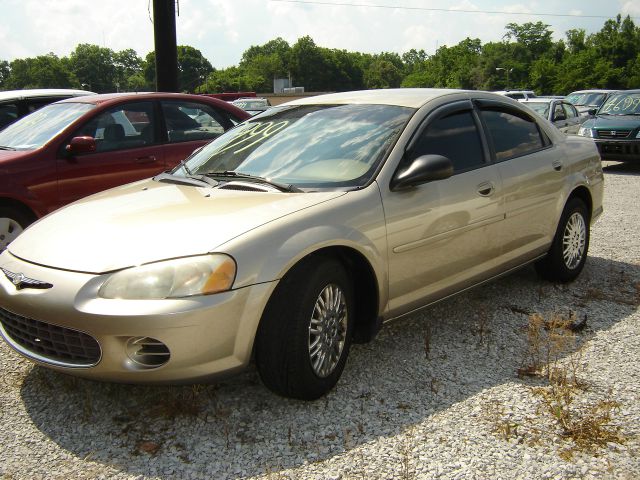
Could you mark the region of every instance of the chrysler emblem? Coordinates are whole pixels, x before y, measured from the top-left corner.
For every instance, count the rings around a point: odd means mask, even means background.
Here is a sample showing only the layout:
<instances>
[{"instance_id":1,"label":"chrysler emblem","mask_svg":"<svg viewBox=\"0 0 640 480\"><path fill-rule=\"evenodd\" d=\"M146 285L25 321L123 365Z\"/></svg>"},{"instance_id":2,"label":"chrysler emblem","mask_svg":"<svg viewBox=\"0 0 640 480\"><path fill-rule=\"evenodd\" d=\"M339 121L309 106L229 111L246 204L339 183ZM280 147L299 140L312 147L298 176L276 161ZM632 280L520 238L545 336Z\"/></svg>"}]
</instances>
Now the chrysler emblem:
<instances>
[{"instance_id":1,"label":"chrysler emblem","mask_svg":"<svg viewBox=\"0 0 640 480\"><path fill-rule=\"evenodd\" d=\"M47 289L52 288L52 284L38 280L27 277L22 273L18 273L12 272L3 268L0 268L5 275L13 284L17 290L28 288L41 289Z\"/></svg>"}]
</instances>

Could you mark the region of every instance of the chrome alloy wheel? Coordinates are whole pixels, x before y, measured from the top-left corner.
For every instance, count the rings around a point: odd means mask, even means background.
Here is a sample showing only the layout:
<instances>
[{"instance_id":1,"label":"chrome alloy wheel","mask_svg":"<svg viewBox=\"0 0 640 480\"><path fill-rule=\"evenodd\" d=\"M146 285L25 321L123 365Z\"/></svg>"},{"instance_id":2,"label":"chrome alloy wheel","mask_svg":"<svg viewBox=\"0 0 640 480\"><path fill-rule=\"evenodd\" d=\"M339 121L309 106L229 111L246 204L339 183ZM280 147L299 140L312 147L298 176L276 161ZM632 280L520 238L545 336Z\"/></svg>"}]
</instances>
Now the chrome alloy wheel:
<instances>
[{"instance_id":1,"label":"chrome alloy wheel","mask_svg":"<svg viewBox=\"0 0 640 480\"><path fill-rule=\"evenodd\" d=\"M562 251L564 261L567 268L572 269L576 268L580 263L585 252L586 234L587 234L586 225L584 218L580 213L575 212L570 217L566 224L563 236Z\"/></svg>"},{"instance_id":2,"label":"chrome alloy wheel","mask_svg":"<svg viewBox=\"0 0 640 480\"><path fill-rule=\"evenodd\" d=\"M308 346L310 359L313 371L318 377L325 378L331 374L339 363L345 343L348 325L348 312L344 293L338 285L329 284L322 290L315 303L309 327Z\"/></svg>"},{"instance_id":3,"label":"chrome alloy wheel","mask_svg":"<svg viewBox=\"0 0 640 480\"><path fill-rule=\"evenodd\" d=\"M6 248L23 230L22 226L17 222L10 218L4 217L0 217L0 252Z\"/></svg>"}]
</instances>

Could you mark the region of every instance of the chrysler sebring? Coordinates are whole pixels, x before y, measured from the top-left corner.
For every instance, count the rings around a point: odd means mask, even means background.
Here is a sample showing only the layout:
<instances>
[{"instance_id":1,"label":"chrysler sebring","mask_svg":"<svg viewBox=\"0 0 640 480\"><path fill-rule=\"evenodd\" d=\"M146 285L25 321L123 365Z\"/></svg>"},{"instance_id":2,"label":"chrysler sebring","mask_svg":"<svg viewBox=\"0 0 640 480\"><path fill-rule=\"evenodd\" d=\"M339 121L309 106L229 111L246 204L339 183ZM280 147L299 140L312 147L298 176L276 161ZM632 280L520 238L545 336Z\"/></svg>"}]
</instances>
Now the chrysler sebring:
<instances>
[{"instance_id":1,"label":"chrysler sebring","mask_svg":"<svg viewBox=\"0 0 640 480\"><path fill-rule=\"evenodd\" d=\"M117 382L144 383L200 382L238 371L254 362L265 386L282 395L305 399L319 398L336 384L345 366L351 343L370 341L385 322L531 263L543 278L568 283L580 273L587 259L590 225L602 213L603 175L596 147L589 139L565 136L516 101L493 93L453 90L401 89L330 94L295 101L251 118L200 149L171 171L82 199L51 214L32 225L0 255L0 334L13 349L39 364L74 375Z\"/></svg>"}]
</instances>

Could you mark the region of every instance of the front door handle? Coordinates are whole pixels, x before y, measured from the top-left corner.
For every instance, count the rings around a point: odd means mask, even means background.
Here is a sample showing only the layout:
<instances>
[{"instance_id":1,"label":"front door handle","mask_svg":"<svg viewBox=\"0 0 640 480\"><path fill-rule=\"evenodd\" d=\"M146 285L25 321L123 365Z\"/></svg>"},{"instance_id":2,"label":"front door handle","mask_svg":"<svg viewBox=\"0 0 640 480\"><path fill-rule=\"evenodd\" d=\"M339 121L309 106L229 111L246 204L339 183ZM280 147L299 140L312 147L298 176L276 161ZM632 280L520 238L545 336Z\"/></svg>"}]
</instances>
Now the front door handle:
<instances>
[{"instance_id":1,"label":"front door handle","mask_svg":"<svg viewBox=\"0 0 640 480\"><path fill-rule=\"evenodd\" d=\"M490 196L495 190L495 188L492 182L483 182L477 186L477 192L482 196Z\"/></svg>"}]
</instances>

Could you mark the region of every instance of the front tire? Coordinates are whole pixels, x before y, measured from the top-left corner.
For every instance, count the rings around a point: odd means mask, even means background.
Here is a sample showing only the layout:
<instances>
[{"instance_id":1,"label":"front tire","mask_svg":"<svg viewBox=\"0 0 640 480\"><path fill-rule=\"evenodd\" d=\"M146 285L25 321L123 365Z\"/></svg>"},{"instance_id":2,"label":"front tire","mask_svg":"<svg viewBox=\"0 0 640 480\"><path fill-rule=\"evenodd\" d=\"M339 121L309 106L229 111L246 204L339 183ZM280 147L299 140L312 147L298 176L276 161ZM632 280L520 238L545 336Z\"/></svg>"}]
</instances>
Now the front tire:
<instances>
[{"instance_id":1,"label":"front tire","mask_svg":"<svg viewBox=\"0 0 640 480\"><path fill-rule=\"evenodd\" d=\"M16 209L8 207L0 207L0 252L4 250L25 228L33 222L33 219Z\"/></svg>"},{"instance_id":2,"label":"front tire","mask_svg":"<svg viewBox=\"0 0 640 480\"><path fill-rule=\"evenodd\" d=\"M345 366L351 343L354 320L353 291L351 281L342 264L335 259L320 257L312 257L295 266L280 282L266 308L258 330L255 349L257 369L264 384L275 393L288 397L306 400L314 400L325 394L335 386Z\"/></svg>"},{"instance_id":3,"label":"front tire","mask_svg":"<svg viewBox=\"0 0 640 480\"><path fill-rule=\"evenodd\" d=\"M574 280L581 272L586 261L588 251L590 235L589 223L590 219L587 207L580 198L572 198L567 203L563 212L551 247L546 257L536 263L535 267L540 276L550 281L569 282Z\"/></svg>"}]
</instances>

